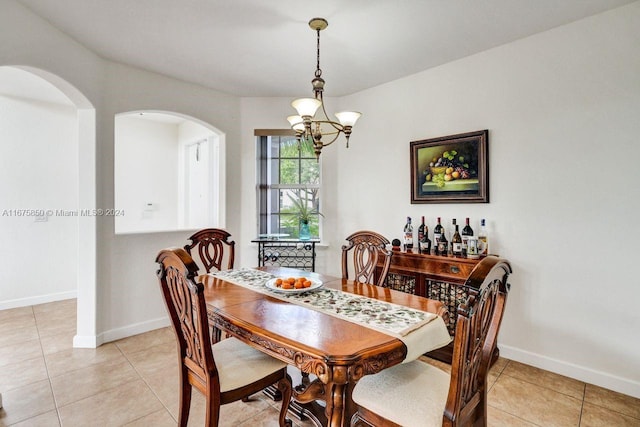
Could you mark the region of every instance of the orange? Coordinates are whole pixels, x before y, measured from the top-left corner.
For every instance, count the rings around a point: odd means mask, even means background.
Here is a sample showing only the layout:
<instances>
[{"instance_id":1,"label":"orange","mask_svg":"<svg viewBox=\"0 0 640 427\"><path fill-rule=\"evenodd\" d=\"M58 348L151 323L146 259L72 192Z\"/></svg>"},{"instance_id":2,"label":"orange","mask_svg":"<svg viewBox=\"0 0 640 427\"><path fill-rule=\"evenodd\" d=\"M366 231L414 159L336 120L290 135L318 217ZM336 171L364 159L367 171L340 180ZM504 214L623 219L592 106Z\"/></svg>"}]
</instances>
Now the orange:
<instances>
[{"instance_id":1,"label":"orange","mask_svg":"<svg viewBox=\"0 0 640 427\"><path fill-rule=\"evenodd\" d=\"M308 280L307 280L303 283L304 287L305 288L309 288L312 284L312 282Z\"/></svg>"}]
</instances>

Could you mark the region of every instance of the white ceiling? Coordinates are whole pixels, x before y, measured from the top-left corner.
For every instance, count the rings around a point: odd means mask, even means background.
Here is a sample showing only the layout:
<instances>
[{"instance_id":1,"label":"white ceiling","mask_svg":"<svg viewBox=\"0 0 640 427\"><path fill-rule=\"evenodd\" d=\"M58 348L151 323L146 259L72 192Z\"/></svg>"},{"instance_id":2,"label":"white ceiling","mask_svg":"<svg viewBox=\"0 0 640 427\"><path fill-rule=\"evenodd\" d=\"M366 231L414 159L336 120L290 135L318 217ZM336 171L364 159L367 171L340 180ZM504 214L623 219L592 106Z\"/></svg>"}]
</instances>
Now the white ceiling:
<instances>
[{"instance_id":1,"label":"white ceiling","mask_svg":"<svg viewBox=\"0 0 640 427\"><path fill-rule=\"evenodd\" d=\"M328 96L341 96L362 90L629 3L634 0L299 0L17 0L34 12L102 57L203 85L224 92L241 96L282 96L293 97L311 94L311 81L315 69L316 35L306 24L315 16L327 18L329 25L321 34L321 66Z\"/></svg>"}]
</instances>

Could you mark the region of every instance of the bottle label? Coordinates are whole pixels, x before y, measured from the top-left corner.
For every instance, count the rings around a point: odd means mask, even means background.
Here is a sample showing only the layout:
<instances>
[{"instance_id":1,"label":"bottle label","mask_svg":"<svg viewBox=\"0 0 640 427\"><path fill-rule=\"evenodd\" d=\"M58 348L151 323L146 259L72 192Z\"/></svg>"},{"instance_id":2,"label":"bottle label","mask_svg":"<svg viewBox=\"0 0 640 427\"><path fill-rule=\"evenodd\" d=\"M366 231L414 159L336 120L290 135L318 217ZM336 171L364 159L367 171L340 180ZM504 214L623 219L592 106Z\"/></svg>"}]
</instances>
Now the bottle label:
<instances>
[{"instance_id":1,"label":"bottle label","mask_svg":"<svg viewBox=\"0 0 640 427\"><path fill-rule=\"evenodd\" d=\"M406 233L405 235L404 242L407 249L413 248L413 237L412 233Z\"/></svg>"},{"instance_id":2,"label":"bottle label","mask_svg":"<svg viewBox=\"0 0 640 427\"><path fill-rule=\"evenodd\" d=\"M441 234L439 233L434 233L434 240L436 243L440 241L441 237Z\"/></svg>"},{"instance_id":3,"label":"bottle label","mask_svg":"<svg viewBox=\"0 0 640 427\"><path fill-rule=\"evenodd\" d=\"M446 255L448 251L448 242L446 242L438 241L437 248L438 248L438 252L442 255Z\"/></svg>"},{"instance_id":4,"label":"bottle label","mask_svg":"<svg viewBox=\"0 0 640 427\"><path fill-rule=\"evenodd\" d=\"M480 255L487 255L488 253L488 248L487 237L485 236L479 236L478 239L478 250Z\"/></svg>"},{"instance_id":5,"label":"bottle label","mask_svg":"<svg viewBox=\"0 0 640 427\"><path fill-rule=\"evenodd\" d=\"M462 251L462 243L453 243L452 246L452 251L457 254L460 254Z\"/></svg>"},{"instance_id":6,"label":"bottle label","mask_svg":"<svg viewBox=\"0 0 640 427\"><path fill-rule=\"evenodd\" d=\"M468 241L467 253L466 254L469 258L476 259L478 258L478 239L476 238L470 238Z\"/></svg>"},{"instance_id":7,"label":"bottle label","mask_svg":"<svg viewBox=\"0 0 640 427\"><path fill-rule=\"evenodd\" d=\"M468 244L469 236L462 236L462 248L466 250L468 246Z\"/></svg>"}]
</instances>

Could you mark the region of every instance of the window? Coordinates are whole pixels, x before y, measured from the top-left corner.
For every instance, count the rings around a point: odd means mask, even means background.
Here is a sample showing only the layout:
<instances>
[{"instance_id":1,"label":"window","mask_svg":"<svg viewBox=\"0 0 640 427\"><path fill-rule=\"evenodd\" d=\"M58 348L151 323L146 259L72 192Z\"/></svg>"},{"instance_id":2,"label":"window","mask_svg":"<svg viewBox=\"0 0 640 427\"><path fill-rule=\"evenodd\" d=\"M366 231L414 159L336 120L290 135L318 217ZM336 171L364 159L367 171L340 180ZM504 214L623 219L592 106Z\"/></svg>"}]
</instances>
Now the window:
<instances>
[{"instance_id":1,"label":"window","mask_svg":"<svg viewBox=\"0 0 640 427\"><path fill-rule=\"evenodd\" d=\"M299 147L295 136L285 135L260 135L258 139L258 196L259 218L259 234L277 234L281 237L299 238L299 222L300 205L309 212L309 226L311 238L320 238L320 191L321 187L320 170L320 164L316 157L310 144L303 144Z\"/></svg>"}]
</instances>

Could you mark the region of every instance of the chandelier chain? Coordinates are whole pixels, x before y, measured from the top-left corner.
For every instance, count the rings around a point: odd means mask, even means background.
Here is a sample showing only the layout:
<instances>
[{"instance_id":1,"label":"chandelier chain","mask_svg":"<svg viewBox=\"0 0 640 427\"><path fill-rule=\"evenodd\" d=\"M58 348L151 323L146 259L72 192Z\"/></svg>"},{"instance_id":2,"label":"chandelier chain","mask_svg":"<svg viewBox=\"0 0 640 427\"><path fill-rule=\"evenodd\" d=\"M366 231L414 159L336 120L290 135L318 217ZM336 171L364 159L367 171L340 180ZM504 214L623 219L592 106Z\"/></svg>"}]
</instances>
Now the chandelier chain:
<instances>
[{"instance_id":1,"label":"chandelier chain","mask_svg":"<svg viewBox=\"0 0 640 427\"><path fill-rule=\"evenodd\" d=\"M320 29L316 29L317 35L317 67L315 73L315 77L320 77L322 73L322 71L320 68Z\"/></svg>"}]
</instances>

